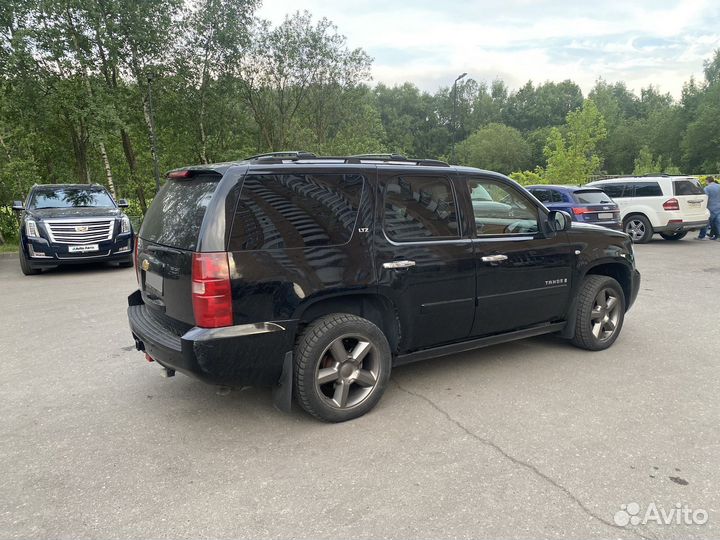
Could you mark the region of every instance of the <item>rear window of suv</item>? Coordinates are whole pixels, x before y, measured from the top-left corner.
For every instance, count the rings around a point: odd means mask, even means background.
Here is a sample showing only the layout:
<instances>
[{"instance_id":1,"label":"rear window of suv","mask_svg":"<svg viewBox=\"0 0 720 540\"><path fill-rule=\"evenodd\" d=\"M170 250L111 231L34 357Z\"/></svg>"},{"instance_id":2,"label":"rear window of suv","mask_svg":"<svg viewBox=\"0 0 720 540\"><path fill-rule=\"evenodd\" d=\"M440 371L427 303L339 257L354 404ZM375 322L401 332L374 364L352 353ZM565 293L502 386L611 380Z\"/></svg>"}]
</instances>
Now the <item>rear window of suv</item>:
<instances>
[{"instance_id":1,"label":"rear window of suv","mask_svg":"<svg viewBox=\"0 0 720 540\"><path fill-rule=\"evenodd\" d=\"M349 242L356 222L365 181L363 176L356 174L295 174L269 175L250 175L245 179L235 213L229 243L229 251L252 250L290 249L340 245Z\"/></svg>"},{"instance_id":2,"label":"rear window of suv","mask_svg":"<svg viewBox=\"0 0 720 540\"><path fill-rule=\"evenodd\" d=\"M207 207L217 187L221 176L213 174L193 177L189 179L175 180L169 179L157 194L145 217L140 233L141 238L155 243L186 250L194 250L197 246L200 230Z\"/></svg>"},{"instance_id":3,"label":"rear window of suv","mask_svg":"<svg viewBox=\"0 0 720 540\"><path fill-rule=\"evenodd\" d=\"M674 180L673 185L674 195L678 196L689 195L701 195L705 193L699 184L694 182L691 180Z\"/></svg>"},{"instance_id":4,"label":"rear window of suv","mask_svg":"<svg viewBox=\"0 0 720 540\"><path fill-rule=\"evenodd\" d=\"M573 193L573 195L578 203L583 204L604 204L612 202L608 194L599 189L590 189L586 190L578 190Z\"/></svg>"}]
</instances>

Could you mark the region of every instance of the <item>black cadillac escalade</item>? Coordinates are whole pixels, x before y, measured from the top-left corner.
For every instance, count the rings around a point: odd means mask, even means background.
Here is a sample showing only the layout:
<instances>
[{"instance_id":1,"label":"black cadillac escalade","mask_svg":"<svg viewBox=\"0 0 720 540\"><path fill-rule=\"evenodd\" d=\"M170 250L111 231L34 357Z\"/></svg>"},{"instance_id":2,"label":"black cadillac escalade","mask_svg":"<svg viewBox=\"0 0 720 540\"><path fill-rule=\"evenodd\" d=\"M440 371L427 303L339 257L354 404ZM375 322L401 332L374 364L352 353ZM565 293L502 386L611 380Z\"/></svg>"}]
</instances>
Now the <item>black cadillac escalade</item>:
<instances>
[{"instance_id":1,"label":"black cadillac escalade","mask_svg":"<svg viewBox=\"0 0 720 540\"><path fill-rule=\"evenodd\" d=\"M20 240L19 255L21 270L26 275L36 274L45 269L63 265L93 262L113 262L125 266L132 266L133 231L130 220L121 210L129 205L121 198L117 203L103 186L94 184L46 184L33 186L28 195L25 206L21 201L15 201L13 208L19 214L20 224Z\"/></svg>"},{"instance_id":2,"label":"black cadillac escalade","mask_svg":"<svg viewBox=\"0 0 720 540\"><path fill-rule=\"evenodd\" d=\"M320 158L302 151L258 156L239 162L174 170L154 200L142 226L136 248L139 289L129 297L128 317L137 348L163 367L167 376L180 371L216 385L274 385L275 403L287 409L293 395L306 411L327 422L348 420L368 412L380 399L395 365L547 333L557 333L585 350L604 350L618 338L627 311L637 296L640 278L635 266L632 242L625 233L571 221L567 213L549 211L522 187L501 174L429 160L410 160L394 154Z\"/></svg>"}]
</instances>

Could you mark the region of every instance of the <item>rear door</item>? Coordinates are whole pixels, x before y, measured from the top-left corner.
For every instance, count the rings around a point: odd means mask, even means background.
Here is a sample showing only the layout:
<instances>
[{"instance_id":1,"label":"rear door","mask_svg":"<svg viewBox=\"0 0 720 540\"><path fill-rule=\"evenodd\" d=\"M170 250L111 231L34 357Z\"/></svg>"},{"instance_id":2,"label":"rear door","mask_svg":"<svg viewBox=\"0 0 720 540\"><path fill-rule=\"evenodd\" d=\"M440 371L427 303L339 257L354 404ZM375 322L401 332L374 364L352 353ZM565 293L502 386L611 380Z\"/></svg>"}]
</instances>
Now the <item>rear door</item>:
<instances>
[{"instance_id":1,"label":"rear door","mask_svg":"<svg viewBox=\"0 0 720 540\"><path fill-rule=\"evenodd\" d=\"M179 179L168 179L156 196L146 215L139 233L137 266L138 278L143 300L148 308L188 325L194 325L191 290L192 255L198 246L200 231L209 204L222 176L218 174L201 174L192 177Z\"/></svg>"},{"instance_id":2,"label":"rear door","mask_svg":"<svg viewBox=\"0 0 720 540\"><path fill-rule=\"evenodd\" d=\"M475 264L471 239L465 237L461 226L462 218L451 176L435 172L382 170L379 174L382 202L379 206L375 237L376 266L380 291L394 300L402 325L401 347L406 350L423 348L463 339L469 335L475 308Z\"/></svg>"},{"instance_id":3,"label":"rear door","mask_svg":"<svg viewBox=\"0 0 720 540\"><path fill-rule=\"evenodd\" d=\"M675 179L672 181L674 197L678 200L681 215L684 222L695 222L707 219L707 196L697 180L693 178L687 178L683 179Z\"/></svg>"}]
</instances>

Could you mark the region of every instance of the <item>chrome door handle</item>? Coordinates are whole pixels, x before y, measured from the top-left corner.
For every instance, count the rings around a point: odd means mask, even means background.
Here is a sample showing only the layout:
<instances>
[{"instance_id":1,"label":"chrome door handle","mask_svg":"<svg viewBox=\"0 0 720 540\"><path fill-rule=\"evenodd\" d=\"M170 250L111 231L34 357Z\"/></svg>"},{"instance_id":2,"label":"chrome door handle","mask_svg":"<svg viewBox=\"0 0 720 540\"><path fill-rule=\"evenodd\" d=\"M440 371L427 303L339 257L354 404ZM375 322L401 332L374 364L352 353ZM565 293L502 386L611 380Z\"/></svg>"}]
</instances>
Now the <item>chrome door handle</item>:
<instances>
[{"instance_id":1,"label":"chrome door handle","mask_svg":"<svg viewBox=\"0 0 720 540\"><path fill-rule=\"evenodd\" d=\"M413 267L416 265L415 261L407 260L400 261L396 261L383 263L383 268L390 269L401 269Z\"/></svg>"},{"instance_id":2,"label":"chrome door handle","mask_svg":"<svg viewBox=\"0 0 720 540\"><path fill-rule=\"evenodd\" d=\"M502 255L483 256L482 259L483 262L499 262L507 260L509 258L505 255L500 254Z\"/></svg>"}]
</instances>

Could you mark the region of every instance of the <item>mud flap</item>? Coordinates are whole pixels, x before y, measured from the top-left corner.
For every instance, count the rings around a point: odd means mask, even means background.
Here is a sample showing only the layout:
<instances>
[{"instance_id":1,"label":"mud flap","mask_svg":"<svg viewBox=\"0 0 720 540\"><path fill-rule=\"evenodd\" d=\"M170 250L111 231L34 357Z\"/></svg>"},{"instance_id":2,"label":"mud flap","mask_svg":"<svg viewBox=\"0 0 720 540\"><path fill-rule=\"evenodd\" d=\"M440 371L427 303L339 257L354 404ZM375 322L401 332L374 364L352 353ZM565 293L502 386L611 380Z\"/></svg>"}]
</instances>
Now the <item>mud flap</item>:
<instances>
[{"instance_id":1,"label":"mud flap","mask_svg":"<svg viewBox=\"0 0 720 540\"><path fill-rule=\"evenodd\" d=\"M273 405L279 410L286 413L291 411L292 403L292 388L293 366L293 353L290 351L285 354L283 364L281 375L277 383L272 390Z\"/></svg>"}]
</instances>

